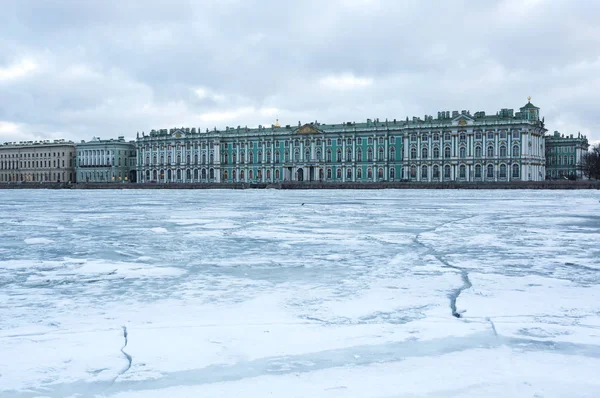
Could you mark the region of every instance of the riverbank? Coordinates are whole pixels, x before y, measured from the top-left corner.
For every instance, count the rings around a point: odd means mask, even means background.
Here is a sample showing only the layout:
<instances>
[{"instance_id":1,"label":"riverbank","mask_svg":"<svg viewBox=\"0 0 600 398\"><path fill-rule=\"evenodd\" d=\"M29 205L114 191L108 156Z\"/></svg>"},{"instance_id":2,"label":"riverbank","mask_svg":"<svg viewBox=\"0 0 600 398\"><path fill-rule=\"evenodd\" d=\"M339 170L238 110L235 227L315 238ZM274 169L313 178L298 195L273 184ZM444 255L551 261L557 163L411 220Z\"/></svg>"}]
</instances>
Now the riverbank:
<instances>
[{"instance_id":1,"label":"riverbank","mask_svg":"<svg viewBox=\"0 0 600 398\"><path fill-rule=\"evenodd\" d=\"M254 183L177 183L165 184L135 183L81 183L77 184L61 183L32 183L0 184L0 189L285 189L399 189L539 189L562 190L587 189L600 189L600 181L568 181L546 181L536 182L526 181L504 182L447 182L433 183L407 182L337 183L309 182Z\"/></svg>"}]
</instances>

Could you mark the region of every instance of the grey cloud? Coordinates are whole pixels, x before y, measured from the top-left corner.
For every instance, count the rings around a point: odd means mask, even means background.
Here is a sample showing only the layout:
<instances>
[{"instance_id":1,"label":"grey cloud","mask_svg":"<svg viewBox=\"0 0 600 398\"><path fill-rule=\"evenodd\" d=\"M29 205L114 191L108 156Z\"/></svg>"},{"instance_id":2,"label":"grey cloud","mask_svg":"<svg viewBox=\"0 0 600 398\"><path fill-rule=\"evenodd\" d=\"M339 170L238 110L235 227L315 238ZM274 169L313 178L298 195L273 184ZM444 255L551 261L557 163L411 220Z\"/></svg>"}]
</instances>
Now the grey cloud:
<instances>
[{"instance_id":1,"label":"grey cloud","mask_svg":"<svg viewBox=\"0 0 600 398\"><path fill-rule=\"evenodd\" d=\"M0 82L0 122L18 124L20 133L38 132L52 134L59 132L67 138L88 139L93 135L125 135L132 138L136 131L185 125L205 128L272 123L273 108L283 124L296 124L299 119L335 122L377 117L390 119L456 109L495 111L504 107L519 108L530 94L541 108L550 129L559 128L566 133L581 131L599 140L600 115L593 109L599 98L600 46L599 9L597 1L419 1L369 1L365 0L288 2L272 1L83 1L54 1L7 1L0 19L0 71L27 58L39 63L37 70L24 76ZM342 90L323 85L322 80L345 81L339 76L350 76L367 83ZM212 96L197 96L196 89L208 90ZM17 134L0 131L0 138Z\"/></svg>"}]
</instances>

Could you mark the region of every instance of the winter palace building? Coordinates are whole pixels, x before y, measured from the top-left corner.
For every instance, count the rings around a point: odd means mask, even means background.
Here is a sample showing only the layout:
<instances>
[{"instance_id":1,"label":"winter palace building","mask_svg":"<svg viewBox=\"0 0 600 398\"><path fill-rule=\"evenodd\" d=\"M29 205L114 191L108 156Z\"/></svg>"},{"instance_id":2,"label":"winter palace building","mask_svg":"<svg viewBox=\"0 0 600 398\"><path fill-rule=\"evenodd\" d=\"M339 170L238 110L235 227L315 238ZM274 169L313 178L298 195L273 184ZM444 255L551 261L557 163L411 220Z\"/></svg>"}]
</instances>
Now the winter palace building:
<instances>
[{"instance_id":1,"label":"winter palace building","mask_svg":"<svg viewBox=\"0 0 600 398\"><path fill-rule=\"evenodd\" d=\"M366 123L347 122L339 124L313 123L281 126L277 123L269 127L248 128L240 126L202 132L193 128L153 130L148 134L138 135L136 142L138 182L172 183L183 182L268 182L291 181L358 182L391 181L503 181L520 180L539 181L545 178L545 161L544 122L540 119L539 108L529 102L516 113L511 109L503 109L490 116L481 111L472 114L468 111L438 112L437 118L427 115L422 119L391 120L367 119Z\"/></svg>"}]
</instances>

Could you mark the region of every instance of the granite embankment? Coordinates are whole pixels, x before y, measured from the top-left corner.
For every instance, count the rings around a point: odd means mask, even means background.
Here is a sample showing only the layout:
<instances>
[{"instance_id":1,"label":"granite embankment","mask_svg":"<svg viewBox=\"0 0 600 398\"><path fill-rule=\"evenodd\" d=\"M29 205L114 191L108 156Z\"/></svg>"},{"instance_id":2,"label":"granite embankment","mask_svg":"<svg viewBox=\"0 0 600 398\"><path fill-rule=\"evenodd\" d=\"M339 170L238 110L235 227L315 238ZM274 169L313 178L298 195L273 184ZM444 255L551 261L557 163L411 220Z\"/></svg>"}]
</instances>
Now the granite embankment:
<instances>
[{"instance_id":1,"label":"granite embankment","mask_svg":"<svg viewBox=\"0 0 600 398\"><path fill-rule=\"evenodd\" d=\"M530 181L500 182L449 182L431 183L409 182L379 182L363 183L351 182L339 183L305 182L255 183L178 183L162 184L112 183L81 183L77 184L59 183L30 183L0 184L0 189L558 189L562 190L585 189L600 189L600 181L568 181L548 181L534 182Z\"/></svg>"}]
</instances>

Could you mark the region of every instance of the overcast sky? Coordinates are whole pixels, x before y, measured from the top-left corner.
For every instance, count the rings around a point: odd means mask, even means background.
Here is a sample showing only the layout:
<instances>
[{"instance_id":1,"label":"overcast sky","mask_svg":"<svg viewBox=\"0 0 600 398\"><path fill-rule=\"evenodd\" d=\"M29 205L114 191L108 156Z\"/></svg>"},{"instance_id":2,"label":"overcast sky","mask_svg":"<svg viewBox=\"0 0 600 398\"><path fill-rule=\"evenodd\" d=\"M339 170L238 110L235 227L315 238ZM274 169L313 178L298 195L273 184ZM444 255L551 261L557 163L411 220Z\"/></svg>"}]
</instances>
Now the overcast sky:
<instances>
[{"instance_id":1,"label":"overcast sky","mask_svg":"<svg viewBox=\"0 0 600 398\"><path fill-rule=\"evenodd\" d=\"M277 117L282 125L317 120L324 123L432 115L444 109L495 112L502 108L520 108L532 95L532 103L541 108L548 130L571 134L585 133L591 141L600 141L600 0L486 0L476 1L346 0L292 1L208 0L169 1L87 0L2 0L0 16L0 142L49 138L88 140L94 136L135 138L136 132L183 126L206 128L274 123Z\"/></svg>"}]
</instances>

